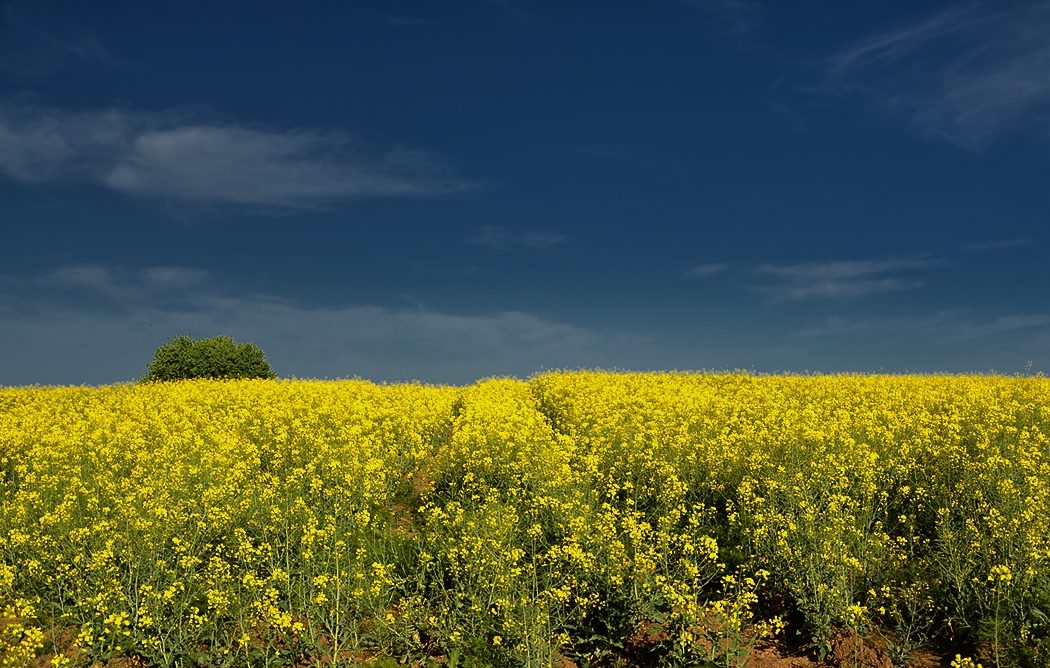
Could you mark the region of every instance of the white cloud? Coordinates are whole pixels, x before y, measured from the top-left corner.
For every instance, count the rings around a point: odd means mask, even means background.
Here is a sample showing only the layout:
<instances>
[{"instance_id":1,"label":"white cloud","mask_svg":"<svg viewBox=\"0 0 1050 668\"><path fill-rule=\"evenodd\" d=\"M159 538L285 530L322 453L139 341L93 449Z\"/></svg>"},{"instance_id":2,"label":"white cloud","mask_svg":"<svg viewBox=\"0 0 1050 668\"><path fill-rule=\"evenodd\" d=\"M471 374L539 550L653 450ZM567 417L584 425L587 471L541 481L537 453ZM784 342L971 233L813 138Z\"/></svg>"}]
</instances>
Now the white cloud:
<instances>
[{"instance_id":1,"label":"white cloud","mask_svg":"<svg viewBox=\"0 0 1050 668\"><path fill-rule=\"evenodd\" d=\"M22 281L23 285L28 284L46 288L83 288L102 294L119 292L123 294L130 290L135 290L137 294L158 290L193 288L201 284L210 276L209 272L200 269L175 266L153 266L131 269L93 264L64 265L46 273L31 281Z\"/></svg>"},{"instance_id":2,"label":"white cloud","mask_svg":"<svg viewBox=\"0 0 1050 668\"><path fill-rule=\"evenodd\" d=\"M685 4L706 12L727 26L734 35L742 35L752 30L758 22L761 15L761 9L759 4L750 0L685 0Z\"/></svg>"},{"instance_id":3,"label":"white cloud","mask_svg":"<svg viewBox=\"0 0 1050 668\"><path fill-rule=\"evenodd\" d=\"M397 28L404 27L408 27L413 28L429 26L440 25L440 21L433 19L414 16L386 16L385 21L386 25Z\"/></svg>"},{"instance_id":4,"label":"white cloud","mask_svg":"<svg viewBox=\"0 0 1050 668\"><path fill-rule=\"evenodd\" d=\"M93 264L78 264L61 266L33 277L20 277L0 275L0 298L24 312L43 313L56 303L78 303L112 311L125 311L154 306L164 308L192 309L201 292L210 293L217 285L211 272L195 268L172 266L153 266L134 268Z\"/></svg>"},{"instance_id":5,"label":"white cloud","mask_svg":"<svg viewBox=\"0 0 1050 668\"><path fill-rule=\"evenodd\" d=\"M279 375L303 377L360 377L392 381L417 379L430 382L467 383L489 375L526 376L541 369L625 365L652 351L648 341L636 336L610 334L516 310L466 314L419 309L406 310L372 305L307 307L290 300L263 295L233 296L202 281L207 277L196 269L172 267L137 269L94 266L62 268L33 280L0 279L9 294L0 293L0 336L5 352L0 368L0 385L34 383L107 383L133 379L143 372L155 348L178 333L207 338L221 333L259 344ZM63 290L63 286L72 286L120 301L115 308L89 307Z\"/></svg>"},{"instance_id":6,"label":"white cloud","mask_svg":"<svg viewBox=\"0 0 1050 668\"><path fill-rule=\"evenodd\" d=\"M923 281L908 281L892 278L882 279L844 280L817 280L800 284L791 284L771 289L767 292L783 299L792 300L800 300L818 298L853 298L878 293L915 289L922 287Z\"/></svg>"},{"instance_id":7,"label":"white cloud","mask_svg":"<svg viewBox=\"0 0 1050 668\"><path fill-rule=\"evenodd\" d=\"M19 18L11 5L5 7L0 22L0 69L14 76L27 77L46 75L70 61L114 62L114 58L96 36L88 35L73 39L62 39L48 32L35 28Z\"/></svg>"},{"instance_id":8,"label":"white cloud","mask_svg":"<svg viewBox=\"0 0 1050 668\"><path fill-rule=\"evenodd\" d=\"M964 248L968 250L978 251L997 250L1012 248L1023 246L1032 243L1033 239L1008 239L982 243L965 245Z\"/></svg>"},{"instance_id":9,"label":"white cloud","mask_svg":"<svg viewBox=\"0 0 1050 668\"><path fill-rule=\"evenodd\" d=\"M442 195L470 190L476 185L460 178L438 158L422 151L404 148L366 152L344 133L303 130L276 130L205 121L174 112L149 113L121 110L70 112L24 105L0 105L0 171L15 179L35 183L79 181L92 182L129 195L204 205L224 205L277 210L321 208L341 199L371 197L409 197Z\"/></svg>"},{"instance_id":10,"label":"white cloud","mask_svg":"<svg viewBox=\"0 0 1050 668\"><path fill-rule=\"evenodd\" d=\"M133 117L116 110L106 112L66 113L23 105L0 105L0 171L15 179L35 183L66 180L101 180L127 150L132 136L142 130L141 126L151 120L144 116Z\"/></svg>"},{"instance_id":11,"label":"white cloud","mask_svg":"<svg viewBox=\"0 0 1050 668\"><path fill-rule=\"evenodd\" d=\"M708 277L724 271L728 269L730 265L726 264L712 263L708 263L692 267L684 272L683 276L687 278Z\"/></svg>"},{"instance_id":12,"label":"white cloud","mask_svg":"<svg viewBox=\"0 0 1050 668\"><path fill-rule=\"evenodd\" d=\"M103 266L86 264L88 265L73 265L61 267L41 277L38 282L45 286L51 285L61 287L85 288L97 291L105 291L114 287L114 280L111 269Z\"/></svg>"},{"instance_id":13,"label":"white cloud","mask_svg":"<svg viewBox=\"0 0 1050 668\"><path fill-rule=\"evenodd\" d=\"M521 233L515 233L502 226L486 226L478 230L467 239L472 243L502 250L513 247L546 248L563 242L566 238L560 234L546 231L532 230Z\"/></svg>"},{"instance_id":14,"label":"white cloud","mask_svg":"<svg viewBox=\"0 0 1050 668\"><path fill-rule=\"evenodd\" d=\"M975 150L1003 135L1017 131L1033 131L1044 138L1050 138L1050 5L1043 3L988 3L976 2L944 11L919 22L868 37L845 48L829 60L824 90L861 93L881 111L906 118L922 133Z\"/></svg>"},{"instance_id":15,"label":"white cloud","mask_svg":"<svg viewBox=\"0 0 1050 668\"><path fill-rule=\"evenodd\" d=\"M147 287L179 289L193 287L205 281L211 275L207 271L193 268L166 266L154 266L139 270Z\"/></svg>"},{"instance_id":16,"label":"white cloud","mask_svg":"<svg viewBox=\"0 0 1050 668\"><path fill-rule=\"evenodd\" d=\"M993 339L1025 330L1035 330L1050 335L1050 314L1043 313L1013 314L979 318L970 313L957 311L944 311L926 316L912 316L850 319L837 316L828 317L818 325L801 330L798 335L805 338L855 336L883 339L888 336L916 338L941 344L953 344Z\"/></svg>"},{"instance_id":17,"label":"white cloud","mask_svg":"<svg viewBox=\"0 0 1050 668\"><path fill-rule=\"evenodd\" d=\"M842 261L820 262L785 265L768 264L759 266L755 271L781 280L775 285L756 286L756 290L768 295L775 301L788 301L814 299L845 299L880 293L916 289L923 285L923 281L882 275L900 271L931 268L940 264L938 260L920 258L916 259L893 259L877 261Z\"/></svg>"},{"instance_id":18,"label":"white cloud","mask_svg":"<svg viewBox=\"0 0 1050 668\"><path fill-rule=\"evenodd\" d=\"M1036 328L1050 331L1050 314L1011 314L998 317L990 321L969 323L963 327L955 327L946 335L953 340L962 340L977 339L1000 335L1022 329Z\"/></svg>"}]
</instances>

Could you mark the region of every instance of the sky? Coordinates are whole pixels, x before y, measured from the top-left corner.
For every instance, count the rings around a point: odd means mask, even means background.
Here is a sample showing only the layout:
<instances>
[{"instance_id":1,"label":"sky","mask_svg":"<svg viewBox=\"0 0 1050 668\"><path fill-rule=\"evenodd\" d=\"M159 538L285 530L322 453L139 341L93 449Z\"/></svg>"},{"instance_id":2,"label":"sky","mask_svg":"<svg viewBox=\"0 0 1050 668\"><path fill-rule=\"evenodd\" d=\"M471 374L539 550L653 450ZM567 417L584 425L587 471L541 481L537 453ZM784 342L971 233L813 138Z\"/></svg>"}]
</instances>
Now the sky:
<instances>
[{"instance_id":1,"label":"sky","mask_svg":"<svg viewBox=\"0 0 1050 668\"><path fill-rule=\"evenodd\" d=\"M280 377L465 384L490 376L526 377L550 369L751 371L757 373L1048 373L1050 358L1050 4L1043 2L664 0L363 0L351 2L0 2L0 386L106 384L133 381L143 375L155 349L178 334L255 342Z\"/></svg>"}]
</instances>

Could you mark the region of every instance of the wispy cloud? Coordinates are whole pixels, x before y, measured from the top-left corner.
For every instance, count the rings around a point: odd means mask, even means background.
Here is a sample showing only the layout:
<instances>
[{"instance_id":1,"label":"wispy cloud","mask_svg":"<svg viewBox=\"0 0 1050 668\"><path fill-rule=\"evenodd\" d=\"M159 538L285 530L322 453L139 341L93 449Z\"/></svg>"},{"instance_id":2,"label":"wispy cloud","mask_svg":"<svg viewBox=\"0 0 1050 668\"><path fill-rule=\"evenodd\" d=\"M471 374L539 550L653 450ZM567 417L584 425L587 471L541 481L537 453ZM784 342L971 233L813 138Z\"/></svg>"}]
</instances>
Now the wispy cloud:
<instances>
[{"instance_id":1,"label":"wispy cloud","mask_svg":"<svg viewBox=\"0 0 1050 668\"><path fill-rule=\"evenodd\" d=\"M45 286L55 286L63 288L83 288L98 291L109 291L115 284L113 270L103 266L87 264L60 267L36 279L37 284Z\"/></svg>"},{"instance_id":2,"label":"wispy cloud","mask_svg":"<svg viewBox=\"0 0 1050 668\"><path fill-rule=\"evenodd\" d=\"M191 288L202 283L210 277L210 272L201 269L173 266L154 266L141 269L141 275L147 286L159 288Z\"/></svg>"},{"instance_id":3,"label":"wispy cloud","mask_svg":"<svg viewBox=\"0 0 1050 668\"><path fill-rule=\"evenodd\" d=\"M191 268L167 267L134 268L94 265L64 267L24 280L0 275L0 339L6 347L0 370L0 385L33 383L106 383L132 379L144 372L154 348L178 333L201 337L223 333L259 344L266 352L269 360L281 376L316 377L361 377L391 381L416 379L432 382L467 383L489 375L526 375L543 369L623 365L642 351L652 352L650 342L637 336L604 332L518 310L499 310L478 315L423 309L401 309L375 305L308 307L289 299L264 295L235 295L211 282L211 277ZM101 309L61 287L74 286L107 297L120 296L121 309ZM157 298L166 289L171 299Z\"/></svg>"},{"instance_id":4,"label":"wispy cloud","mask_svg":"<svg viewBox=\"0 0 1050 668\"><path fill-rule=\"evenodd\" d=\"M1030 239L1009 239L1007 240L1001 240L983 243L971 244L965 245L964 248L968 250L979 251L996 250L1012 248L1028 245L1034 240Z\"/></svg>"},{"instance_id":5,"label":"wispy cloud","mask_svg":"<svg viewBox=\"0 0 1050 668\"><path fill-rule=\"evenodd\" d=\"M635 156L627 149L619 144L606 142L596 142L568 148L564 151L567 155L593 158L624 163L635 162Z\"/></svg>"},{"instance_id":6,"label":"wispy cloud","mask_svg":"<svg viewBox=\"0 0 1050 668\"><path fill-rule=\"evenodd\" d=\"M789 265L766 264L755 268L756 273L772 277L778 280L776 284L756 286L755 290L767 295L774 301L790 301L814 299L850 299L880 293L915 289L923 286L923 281L890 275L902 271L931 268L940 264L939 260L920 258L916 259L893 259L874 261L839 261L806 263Z\"/></svg>"},{"instance_id":7,"label":"wispy cloud","mask_svg":"<svg viewBox=\"0 0 1050 668\"><path fill-rule=\"evenodd\" d=\"M214 277L210 272L197 268L174 266L150 266L134 268L93 264L75 264L61 266L32 277L20 277L0 275L0 296L19 304L22 309L35 312L44 309L56 299L71 300L112 311L142 308L144 305L185 307L187 297L212 292Z\"/></svg>"},{"instance_id":8,"label":"wispy cloud","mask_svg":"<svg viewBox=\"0 0 1050 668\"><path fill-rule=\"evenodd\" d=\"M1010 314L987 321L969 323L964 327L954 329L946 335L953 340L964 340L977 339L994 336L1022 329L1036 328L1050 330L1050 314Z\"/></svg>"},{"instance_id":9,"label":"wispy cloud","mask_svg":"<svg viewBox=\"0 0 1050 668\"><path fill-rule=\"evenodd\" d=\"M486 0L488 5L496 9L496 15L500 20L507 21L514 23L527 23L534 20L534 16L531 12L531 7L528 11L523 3L518 0Z\"/></svg>"},{"instance_id":10,"label":"wispy cloud","mask_svg":"<svg viewBox=\"0 0 1050 668\"><path fill-rule=\"evenodd\" d=\"M699 278L708 277L723 272L729 268L730 264L711 263L706 264L697 265L683 272L683 277L688 278Z\"/></svg>"},{"instance_id":11,"label":"wispy cloud","mask_svg":"<svg viewBox=\"0 0 1050 668\"><path fill-rule=\"evenodd\" d=\"M995 338L1025 330L1041 330L1050 335L1050 313L1019 313L981 318L967 312L955 311L943 311L925 316L850 318L831 316L818 325L801 330L798 335L805 338L854 336L873 338L883 338L887 336L914 338L946 344L961 343Z\"/></svg>"},{"instance_id":12,"label":"wispy cloud","mask_svg":"<svg viewBox=\"0 0 1050 668\"><path fill-rule=\"evenodd\" d=\"M1028 131L1050 139L1050 5L1044 2L1006 3L974 2L957 6L908 25L868 37L846 47L827 61L822 91L861 93L881 111L906 118L921 133L976 150L1001 136L1018 131Z\"/></svg>"},{"instance_id":13,"label":"wispy cloud","mask_svg":"<svg viewBox=\"0 0 1050 668\"><path fill-rule=\"evenodd\" d=\"M115 60L98 38L90 35L72 39L62 39L48 32L35 28L19 18L12 6L6 6L0 19L0 70L18 77L34 77L48 74L69 61L111 62Z\"/></svg>"},{"instance_id":14,"label":"wispy cloud","mask_svg":"<svg viewBox=\"0 0 1050 668\"><path fill-rule=\"evenodd\" d=\"M440 25L440 21L433 19L414 16L385 16L385 23L391 27L410 27L414 28L427 26Z\"/></svg>"},{"instance_id":15,"label":"wispy cloud","mask_svg":"<svg viewBox=\"0 0 1050 668\"><path fill-rule=\"evenodd\" d=\"M537 248L545 248L564 242L566 237L558 233L546 231L532 230L521 233L517 233L508 230L502 226L486 226L481 228L467 239L472 243L500 250L504 250L515 247Z\"/></svg>"},{"instance_id":16,"label":"wispy cloud","mask_svg":"<svg viewBox=\"0 0 1050 668\"><path fill-rule=\"evenodd\" d=\"M198 286L210 277L210 272L201 269L177 266L148 266L133 269L93 264L63 266L42 275L33 282L39 285L93 289L103 293L133 287L137 290L148 292L167 289L186 289Z\"/></svg>"},{"instance_id":17,"label":"wispy cloud","mask_svg":"<svg viewBox=\"0 0 1050 668\"><path fill-rule=\"evenodd\" d=\"M684 0L686 5L702 10L728 27L733 34L739 36L751 31L759 21L761 14L761 8L758 3L748 0Z\"/></svg>"},{"instance_id":18,"label":"wispy cloud","mask_svg":"<svg viewBox=\"0 0 1050 668\"><path fill-rule=\"evenodd\" d=\"M323 208L340 199L372 197L412 197L445 195L472 189L477 185L461 178L443 160L423 151L400 147L379 151L367 151L345 133L296 129L278 130L231 123L210 122L178 112L147 113L116 109L101 111L74 112L24 105L0 105L0 172L18 180L35 183L88 181L128 195L186 203L283 210Z\"/></svg>"}]
</instances>

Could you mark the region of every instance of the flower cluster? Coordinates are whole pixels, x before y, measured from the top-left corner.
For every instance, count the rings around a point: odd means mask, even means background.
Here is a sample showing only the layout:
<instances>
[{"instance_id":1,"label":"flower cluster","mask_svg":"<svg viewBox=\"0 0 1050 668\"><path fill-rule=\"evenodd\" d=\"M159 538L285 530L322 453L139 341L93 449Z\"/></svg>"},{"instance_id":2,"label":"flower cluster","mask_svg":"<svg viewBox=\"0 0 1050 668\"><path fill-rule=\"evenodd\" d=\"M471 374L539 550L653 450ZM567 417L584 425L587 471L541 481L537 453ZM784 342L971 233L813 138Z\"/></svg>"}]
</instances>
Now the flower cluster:
<instances>
[{"instance_id":1,"label":"flower cluster","mask_svg":"<svg viewBox=\"0 0 1050 668\"><path fill-rule=\"evenodd\" d=\"M493 378L465 388L341 381L191 381L112 386L0 389L0 665L14 665L47 655L56 667L137 655L150 665L291 665L301 661L352 662L367 656L473 658L489 665L552 665L564 656L593 663L642 635L673 663L742 665L754 641L784 629L783 614L803 621L816 649L826 651L835 629L884 632L899 641L991 645L995 661L1013 650L1050 662L1050 627L1039 611L1050 598L1050 381L1044 378L949 376L758 376L747 374L621 374L578 372L542 374L527 381Z\"/></svg>"}]
</instances>

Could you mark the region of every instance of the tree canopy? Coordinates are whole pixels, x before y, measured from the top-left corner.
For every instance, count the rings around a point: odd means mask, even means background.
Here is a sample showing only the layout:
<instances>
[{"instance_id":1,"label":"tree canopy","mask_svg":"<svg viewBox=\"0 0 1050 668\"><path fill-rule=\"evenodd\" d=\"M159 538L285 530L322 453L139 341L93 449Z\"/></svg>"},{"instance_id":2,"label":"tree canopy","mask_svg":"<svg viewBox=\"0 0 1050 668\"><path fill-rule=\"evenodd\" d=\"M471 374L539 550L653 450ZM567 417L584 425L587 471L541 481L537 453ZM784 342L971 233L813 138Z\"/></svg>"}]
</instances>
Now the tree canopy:
<instances>
[{"instance_id":1,"label":"tree canopy","mask_svg":"<svg viewBox=\"0 0 1050 668\"><path fill-rule=\"evenodd\" d=\"M259 347L249 342L239 343L229 336L219 335L210 339L194 339L188 335L178 335L155 350L153 361L148 364L148 373L143 376L143 381L165 381L201 378L230 378L234 379L253 378L273 379L277 376L266 360L265 355Z\"/></svg>"}]
</instances>

